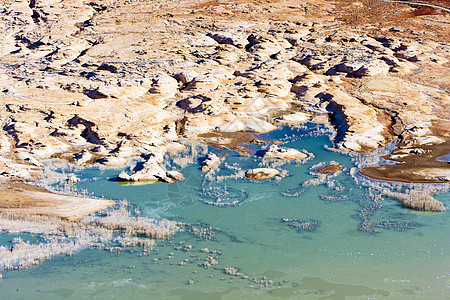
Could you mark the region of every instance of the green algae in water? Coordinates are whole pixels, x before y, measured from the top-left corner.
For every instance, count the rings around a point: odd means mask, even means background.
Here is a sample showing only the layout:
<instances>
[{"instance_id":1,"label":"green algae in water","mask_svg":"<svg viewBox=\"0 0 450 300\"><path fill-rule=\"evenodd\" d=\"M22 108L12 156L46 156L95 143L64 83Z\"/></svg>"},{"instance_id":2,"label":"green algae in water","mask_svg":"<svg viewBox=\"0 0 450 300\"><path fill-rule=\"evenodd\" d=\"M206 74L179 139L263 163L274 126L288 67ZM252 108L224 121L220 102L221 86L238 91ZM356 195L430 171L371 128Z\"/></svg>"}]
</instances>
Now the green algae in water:
<instances>
[{"instance_id":1,"label":"green algae in water","mask_svg":"<svg viewBox=\"0 0 450 300\"><path fill-rule=\"evenodd\" d=\"M88 298L99 299L255 299L346 299L388 298L395 299L447 299L450 285L449 240L449 227L447 213L425 213L408 210L390 199L376 197L377 192L355 182L349 171L354 165L352 157L324 150L324 145L331 146L327 132L320 127L310 126L299 129L284 128L261 136L265 140L279 139L284 146L306 150L315 155L313 159L302 164L286 164L276 167L288 171L289 176L279 180L253 181L238 177L221 181L206 180L196 164L190 165L182 170L187 180L173 184L121 185L112 180L120 171L91 169L76 171L81 180L75 187L107 198L126 199L131 207L139 208L144 216L166 218L189 224L185 230L168 239L158 242L154 249L147 251L136 248L125 249L120 254L94 249L83 250L71 256L58 256L35 267L24 270L8 272L0 284L0 298L11 299L84 299ZM336 161L347 170L330 179L334 184L323 182L314 186L301 186L305 181L316 178L309 170L315 163ZM235 171L222 165L216 176L235 174L239 171L257 167L262 161L258 158L242 156L237 153L209 148L212 152L228 154L224 162L237 167ZM229 192L223 201L227 203L239 200L234 206L217 206L205 204L214 200L216 190L224 190ZM300 230L287 224L302 224L300 221L317 225L311 230ZM236 268L244 276L233 276L223 272L226 267ZM448 193L441 193L435 196L448 207ZM218 263L205 266L205 262L212 262L211 255ZM362 224L371 225L367 231L361 230ZM251 145L256 152L261 146ZM282 223L283 219L296 221Z\"/></svg>"}]
</instances>

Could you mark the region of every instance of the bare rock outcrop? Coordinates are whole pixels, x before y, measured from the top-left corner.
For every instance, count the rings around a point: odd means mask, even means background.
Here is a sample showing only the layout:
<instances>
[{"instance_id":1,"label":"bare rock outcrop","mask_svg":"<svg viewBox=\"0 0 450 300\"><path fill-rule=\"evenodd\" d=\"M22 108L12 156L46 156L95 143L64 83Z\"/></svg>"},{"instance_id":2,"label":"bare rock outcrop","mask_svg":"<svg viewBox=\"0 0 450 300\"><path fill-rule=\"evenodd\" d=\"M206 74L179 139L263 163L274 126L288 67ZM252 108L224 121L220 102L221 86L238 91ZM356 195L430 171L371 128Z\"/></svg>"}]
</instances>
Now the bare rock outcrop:
<instances>
[{"instance_id":1,"label":"bare rock outcrop","mask_svg":"<svg viewBox=\"0 0 450 300\"><path fill-rule=\"evenodd\" d=\"M268 179L274 177L281 173L277 170L272 168L255 168L257 169L252 169L245 172L245 176L250 179L259 180Z\"/></svg>"},{"instance_id":2,"label":"bare rock outcrop","mask_svg":"<svg viewBox=\"0 0 450 300\"><path fill-rule=\"evenodd\" d=\"M122 181L160 181L168 183L172 183L176 181L180 181L184 180L184 176L180 172L174 171L168 171L162 168L154 159L150 158L150 159L133 169L131 176L124 171L118 175L117 180Z\"/></svg>"},{"instance_id":3,"label":"bare rock outcrop","mask_svg":"<svg viewBox=\"0 0 450 300\"><path fill-rule=\"evenodd\" d=\"M290 148L286 148L280 147L274 144L271 144L267 150L264 150L259 153L262 158L267 159L277 159L286 160L303 159L308 157L308 155L296 149Z\"/></svg>"},{"instance_id":4,"label":"bare rock outcrop","mask_svg":"<svg viewBox=\"0 0 450 300\"><path fill-rule=\"evenodd\" d=\"M85 149L80 152L75 154L74 155L75 163L78 165L83 165L90 161L93 157L93 155L87 150Z\"/></svg>"},{"instance_id":5,"label":"bare rock outcrop","mask_svg":"<svg viewBox=\"0 0 450 300\"><path fill-rule=\"evenodd\" d=\"M6 178L33 178L42 160L54 157L74 158L73 154L85 149L95 156L90 160L80 159L80 165L98 162L113 167L123 165L129 157L146 153L151 144L158 148L181 137L197 139L199 134L211 132L265 132L275 129L275 123L289 124L302 121L301 112L310 115L313 121L330 119L337 131L334 147L346 151L367 152L384 146L395 139L400 140L399 147L442 144L448 134L445 130L448 119L448 31L445 15L432 15L437 21L422 20L416 23L406 19L401 27L415 30L390 30L392 19L369 7L361 20L371 19L371 26L346 23L353 7L319 0L313 10L286 9L287 3L255 3L244 1L237 3L206 5L200 11L194 7L205 3L146 1L105 0L100 3L79 0L71 1L8 1L1 2L0 65L0 90L2 133L10 144L2 140L1 155ZM413 171L424 178L445 178L431 168L427 172ZM18 149L36 159L34 163L19 157ZM403 11L406 4L386 9L392 14ZM106 151L92 152L97 146L103 146ZM417 32L428 31L418 38Z\"/></svg>"},{"instance_id":6,"label":"bare rock outcrop","mask_svg":"<svg viewBox=\"0 0 450 300\"><path fill-rule=\"evenodd\" d=\"M342 168L342 166L336 163L331 163L325 166L321 167L320 167L314 170L316 172L322 174L333 174L341 170Z\"/></svg>"}]
</instances>

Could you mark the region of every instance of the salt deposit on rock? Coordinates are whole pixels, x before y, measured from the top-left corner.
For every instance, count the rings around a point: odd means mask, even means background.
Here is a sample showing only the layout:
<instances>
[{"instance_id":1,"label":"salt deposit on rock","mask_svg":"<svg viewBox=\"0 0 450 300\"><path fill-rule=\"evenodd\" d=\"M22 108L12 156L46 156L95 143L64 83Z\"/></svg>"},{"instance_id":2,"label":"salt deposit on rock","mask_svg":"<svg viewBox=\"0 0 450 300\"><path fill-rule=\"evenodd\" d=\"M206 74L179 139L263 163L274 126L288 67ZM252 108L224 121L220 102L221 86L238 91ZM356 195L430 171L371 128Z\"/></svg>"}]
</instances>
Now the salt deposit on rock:
<instances>
[{"instance_id":1,"label":"salt deposit on rock","mask_svg":"<svg viewBox=\"0 0 450 300\"><path fill-rule=\"evenodd\" d=\"M164 219L155 219L143 217L132 217L124 206L109 211L103 216L88 216L75 223L71 223L40 216L14 216L0 215L0 229L15 232L24 232L45 235L45 242L34 244L25 243L19 237L12 247L0 246L0 271L21 269L36 265L57 255L70 254L89 247L106 248L117 243L121 247L111 247L109 251L120 251L126 247L133 247L152 248L155 244L155 239L163 239L174 234L179 228L178 223Z\"/></svg>"},{"instance_id":2,"label":"salt deposit on rock","mask_svg":"<svg viewBox=\"0 0 450 300\"><path fill-rule=\"evenodd\" d=\"M286 148L280 147L274 144L271 144L268 149L262 152L261 155L264 159L277 159L286 160L303 159L307 157L307 154L304 153L296 149L290 148Z\"/></svg>"}]
</instances>

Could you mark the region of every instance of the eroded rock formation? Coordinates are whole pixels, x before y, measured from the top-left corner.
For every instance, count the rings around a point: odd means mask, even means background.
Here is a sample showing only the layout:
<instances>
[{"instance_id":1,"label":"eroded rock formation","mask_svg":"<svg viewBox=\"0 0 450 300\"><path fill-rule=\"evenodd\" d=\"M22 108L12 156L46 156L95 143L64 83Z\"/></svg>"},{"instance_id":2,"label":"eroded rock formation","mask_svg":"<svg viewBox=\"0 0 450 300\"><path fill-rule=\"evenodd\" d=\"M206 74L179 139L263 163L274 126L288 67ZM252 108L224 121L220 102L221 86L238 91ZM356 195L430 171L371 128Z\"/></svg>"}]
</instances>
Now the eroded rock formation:
<instances>
[{"instance_id":1,"label":"eroded rock formation","mask_svg":"<svg viewBox=\"0 0 450 300\"><path fill-rule=\"evenodd\" d=\"M449 142L448 95L449 54L447 22L448 11L432 7L433 21L422 15L413 13L417 7L380 1L374 6L368 1L330 1L313 0L302 3L287 0L259 2L241 1L128 1L117 0L95 1L1 1L0 66L0 90L2 130L0 134L0 180L33 180L39 177L42 160L59 156L80 165L98 162L108 166L121 167L133 156L163 155L169 149L164 146L183 137L197 139L201 134L239 132L266 132L274 129L277 123L297 123L325 115L337 130L335 147L344 151L366 152L383 146L397 138L399 149L395 158L406 162L416 159L415 149L422 149L425 144L434 162L433 150ZM409 181L442 182L444 166L437 166L424 158ZM380 178L390 177L379 170L371 170L364 175ZM401 174L386 179L401 180Z\"/></svg>"}]
</instances>

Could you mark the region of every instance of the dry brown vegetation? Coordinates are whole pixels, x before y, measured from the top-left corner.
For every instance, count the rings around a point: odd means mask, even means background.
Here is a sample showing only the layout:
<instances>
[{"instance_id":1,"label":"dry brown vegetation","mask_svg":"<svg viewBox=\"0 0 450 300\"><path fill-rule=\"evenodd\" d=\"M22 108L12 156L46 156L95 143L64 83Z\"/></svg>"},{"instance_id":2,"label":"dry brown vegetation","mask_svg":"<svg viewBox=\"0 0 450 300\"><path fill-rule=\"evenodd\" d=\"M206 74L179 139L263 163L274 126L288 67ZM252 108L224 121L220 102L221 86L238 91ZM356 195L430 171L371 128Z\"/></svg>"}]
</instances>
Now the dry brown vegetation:
<instances>
[{"instance_id":1,"label":"dry brown vegetation","mask_svg":"<svg viewBox=\"0 0 450 300\"><path fill-rule=\"evenodd\" d=\"M419 191L409 190L404 193L394 192L386 190L383 190L381 194L397 200L405 206L405 207L421 211L426 211L445 212L446 209L442 202L439 201L434 198L428 193Z\"/></svg>"}]
</instances>

